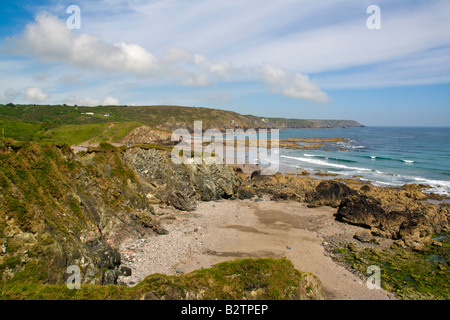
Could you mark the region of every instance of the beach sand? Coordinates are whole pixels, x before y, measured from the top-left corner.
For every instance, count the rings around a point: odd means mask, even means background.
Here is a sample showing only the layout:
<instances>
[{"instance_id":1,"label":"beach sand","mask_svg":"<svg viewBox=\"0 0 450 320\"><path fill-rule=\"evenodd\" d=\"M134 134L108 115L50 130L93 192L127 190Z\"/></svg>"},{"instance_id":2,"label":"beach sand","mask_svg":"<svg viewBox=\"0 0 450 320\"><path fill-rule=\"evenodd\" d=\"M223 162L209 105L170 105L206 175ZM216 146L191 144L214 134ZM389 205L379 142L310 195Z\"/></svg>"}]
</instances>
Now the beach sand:
<instances>
[{"instance_id":1,"label":"beach sand","mask_svg":"<svg viewBox=\"0 0 450 320\"><path fill-rule=\"evenodd\" d=\"M208 268L217 263L238 258L285 257L292 261L297 270L313 273L320 279L324 287L328 300L373 300L394 299L393 295L383 290L368 289L365 281L334 262L324 248L328 237L337 237L351 241L354 234L361 228L336 221L334 215L338 209L329 207L309 208L303 203L292 201L272 201L267 197L244 200L224 200L198 203L197 211L191 213L177 211L169 207L155 207L161 226L170 232L166 235L153 236L143 239L129 239L121 245L122 263L132 269L132 275L128 277L120 277L119 282L129 285L136 284L148 275L153 273L174 274L185 273L202 268Z\"/></svg>"}]
</instances>

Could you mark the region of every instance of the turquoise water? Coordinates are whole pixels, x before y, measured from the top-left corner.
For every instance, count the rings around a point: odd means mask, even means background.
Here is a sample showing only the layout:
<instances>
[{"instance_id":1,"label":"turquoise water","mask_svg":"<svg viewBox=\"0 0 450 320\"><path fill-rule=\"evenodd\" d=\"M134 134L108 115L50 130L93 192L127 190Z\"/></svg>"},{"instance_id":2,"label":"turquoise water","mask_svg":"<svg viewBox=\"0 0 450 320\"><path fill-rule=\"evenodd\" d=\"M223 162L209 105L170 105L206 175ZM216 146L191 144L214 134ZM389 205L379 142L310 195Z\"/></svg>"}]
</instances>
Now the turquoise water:
<instances>
[{"instance_id":1,"label":"turquoise water","mask_svg":"<svg viewBox=\"0 0 450 320\"><path fill-rule=\"evenodd\" d=\"M351 178L355 176L359 179L371 181L374 185L385 186L398 186L408 183L426 184L433 187L428 191L446 195L450 195L450 128L428 128L382 127L363 127L361 128L311 129L289 129L280 131L280 139L291 138L347 138L350 142L337 142L333 146L346 150L280 150L280 171L284 172L305 169L312 173L319 171L338 174L342 177Z\"/></svg>"}]
</instances>

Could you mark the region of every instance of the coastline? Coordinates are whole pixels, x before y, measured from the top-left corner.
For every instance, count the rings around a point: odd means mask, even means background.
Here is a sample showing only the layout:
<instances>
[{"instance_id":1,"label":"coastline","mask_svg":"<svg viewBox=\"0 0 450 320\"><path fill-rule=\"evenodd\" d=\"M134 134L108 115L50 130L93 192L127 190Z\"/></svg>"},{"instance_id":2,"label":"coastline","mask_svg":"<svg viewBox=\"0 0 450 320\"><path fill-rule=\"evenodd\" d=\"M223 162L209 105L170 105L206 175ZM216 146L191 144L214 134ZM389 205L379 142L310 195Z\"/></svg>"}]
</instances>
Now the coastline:
<instances>
[{"instance_id":1,"label":"coastline","mask_svg":"<svg viewBox=\"0 0 450 320\"><path fill-rule=\"evenodd\" d=\"M384 300L395 299L394 295L383 290L369 290L364 280L333 261L325 249L328 239L333 237L352 241L353 234L364 229L335 220L336 208L326 207L308 208L305 202L271 200L269 195L242 200L229 200L201 201L197 203L197 209L192 212L181 211L165 205L155 205L155 213L159 225L169 232L164 235L156 235L140 239L126 239L119 248L123 260L122 264L132 270L131 277L119 277L118 282L133 287L150 274L157 273L172 275L187 273L199 269L208 268L220 262L242 258L285 257L292 261L297 269L303 272L310 272L318 277L323 284L327 299L338 300ZM245 181L249 181L253 172L262 168L251 164L231 165L238 172L242 169L241 178ZM304 177L309 180L324 181L326 177L311 178ZM393 242L388 240L383 245L388 246Z\"/></svg>"},{"instance_id":2,"label":"coastline","mask_svg":"<svg viewBox=\"0 0 450 320\"><path fill-rule=\"evenodd\" d=\"M233 167L226 165L175 165L166 151L159 148L117 147L104 143L89 151L75 154L67 147L49 146L42 147L31 143L21 146L19 154L15 153L12 145L6 155L12 164L20 156L24 165L36 163L36 154L42 156L50 154L57 162L72 161L71 176L77 178L62 180L44 176L67 194L67 187L73 188L70 197L83 197L83 202L91 205L89 209L80 202L72 201L70 209L90 225L83 234L76 234L73 230L78 230L77 220L68 215L50 220L59 222L62 230L67 230L66 236L73 235L66 250L70 253L75 243L94 263L83 264L86 274L83 284L137 284L147 276L156 273L175 275L208 267L222 261L248 257L287 257L299 271L313 274L322 282L328 299L394 299L395 295L378 291L368 291L364 278L365 269L354 272L335 259L340 252L359 264L367 248L378 255L383 248L400 248L425 253L432 246L447 248L447 240L442 243L434 238L448 231L448 211L429 204L422 204L427 198L418 185L408 185L398 190L374 187L354 180L316 179L304 174L288 174L262 175L258 166L244 165ZM17 261L26 254L22 241L29 230L35 230L40 220L34 217L27 217L30 224L24 231L11 220L6 227L2 258ZM8 280L36 263L46 266L46 260L33 256L23 265L10 267L4 275ZM32 245L38 246L54 244L61 247L62 239L39 231ZM446 281L446 263L439 260L427 274L438 273ZM99 185L115 191L103 203L99 197L105 193ZM14 175L5 187L24 187ZM95 220L90 210L103 211L102 221ZM58 262L58 253L53 246L48 248ZM44 201L52 201L58 195L48 194ZM49 276L65 274L53 269ZM16 206L12 200L8 208L11 213ZM95 277L98 265L107 266L98 270L100 277ZM82 187L87 193L73 193ZM35 176L39 177L45 173L35 170ZM346 246L343 251L339 246L341 240ZM71 264L86 263L72 259ZM448 294L445 287L440 296ZM440 289L442 282L433 284ZM61 165L57 170L68 170ZM69 176L58 174L57 178ZM421 276L414 272L415 279Z\"/></svg>"},{"instance_id":3,"label":"coastline","mask_svg":"<svg viewBox=\"0 0 450 320\"><path fill-rule=\"evenodd\" d=\"M121 247L121 252L127 259L124 264L133 270L131 277L120 277L119 282L130 285L136 284L150 274L157 273L172 275L190 272L197 269L208 268L220 262L242 258L260 258L264 257L279 258L285 257L292 261L296 269L316 275L322 283L328 300L378 300L395 299L394 295L383 290L369 290L365 281L333 261L324 248L328 239L334 237L351 241L354 233L360 231L361 227L352 226L335 220L334 215L336 210L330 207L309 208L303 203L292 201L273 201L266 197L252 199L240 200L223 200L198 203L198 208L192 213L180 212L170 208L158 208L159 221L163 227L169 231L167 235L153 237L124 242ZM170 252L170 255L161 255L161 252ZM391 242L387 241L382 245L389 246Z\"/></svg>"},{"instance_id":4,"label":"coastline","mask_svg":"<svg viewBox=\"0 0 450 320\"><path fill-rule=\"evenodd\" d=\"M330 206L322 204L311 206L306 202L308 192L312 192L321 182L333 181L348 185L357 190L366 185L373 191L389 194L391 189L373 186L370 182L357 179L343 179L330 176L299 171L298 173L288 172L279 173L274 176L266 176L270 181L261 182L262 194L257 192L252 198L246 199L199 201L196 210L192 212L181 211L167 206L155 205L155 213L161 226L168 231L168 234L144 239L132 239L124 242L120 248L122 254L125 258L124 265L132 270L131 277L119 277L119 283L133 286L150 274L159 273L170 275L184 274L199 269L208 268L220 262L242 258L286 258L292 261L296 269L314 274L322 283L328 300L395 300L399 298L393 293L382 289L369 289L365 280L370 274L364 275L335 260L332 250L337 248L341 244L360 246L361 242L354 235L367 232L367 228L336 220L337 205ZM258 186L258 178L252 176L264 167L253 164L237 164L230 165L243 182L254 188ZM286 188L302 186L306 188L304 195L297 194L292 198L289 192L280 196L264 188L277 183L284 184ZM396 241L385 237L378 237L371 245L363 244L362 248L390 249ZM412 192L405 197L413 202L426 195L417 187L406 185L398 189L404 188ZM397 205L408 207L406 202ZM171 252L167 256L160 252ZM431 199L421 199L426 202Z\"/></svg>"}]
</instances>

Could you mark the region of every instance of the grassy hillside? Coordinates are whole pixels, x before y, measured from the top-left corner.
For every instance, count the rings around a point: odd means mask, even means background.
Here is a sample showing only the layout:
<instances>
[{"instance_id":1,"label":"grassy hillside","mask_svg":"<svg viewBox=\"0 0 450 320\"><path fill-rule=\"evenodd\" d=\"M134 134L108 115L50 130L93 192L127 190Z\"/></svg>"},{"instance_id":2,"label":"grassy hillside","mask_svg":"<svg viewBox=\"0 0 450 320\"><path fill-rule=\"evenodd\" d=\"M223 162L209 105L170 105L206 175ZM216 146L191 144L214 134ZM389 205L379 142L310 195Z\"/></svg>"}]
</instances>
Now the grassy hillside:
<instances>
[{"instance_id":1,"label":"grassy hillside","mask_svg":"<svg viewBox=\"0 0 450 320\"><path fill-rule=\"evenodd\" d=\"M128 287L113 285L84 285L78 290L70 290L64 285L39 285L28 283L17 286L6 285L0 295L0 299L11 300L138 300L160 300L181 300L185 299L222 300L289 300L293 299L308 300L324 299L325 295L321 283L315 276L297 271L289 260L264 258L265 259L242 259L218 264L210 268L196 271L178 276L168 276L161 274L150 275L135 287Z\"/></svg>"},{"instance_id":2,"label":"grassy hillside","mask_svg":"<svg viewBox=\"0 0 450 320\"><path fill-rule=\"evenodd\" d=\"M347 120L309 120L274 118L265 118L249 115L242 115L234 112L207 108L171 106L108 106L90 107L59 105L0 105L0 127L6 138L47 143L62 143L77 144L88 141L93 142L116 142L123 138L132 130L140 126L146 126L153 129L172 131L179 128L185 128L192 131L194 122L199 120L203 121L203 129L215 128L222 130L229 128L281 128L315 128L328 127L361 126L358 122Z\"/></svg>"}]
</instances>

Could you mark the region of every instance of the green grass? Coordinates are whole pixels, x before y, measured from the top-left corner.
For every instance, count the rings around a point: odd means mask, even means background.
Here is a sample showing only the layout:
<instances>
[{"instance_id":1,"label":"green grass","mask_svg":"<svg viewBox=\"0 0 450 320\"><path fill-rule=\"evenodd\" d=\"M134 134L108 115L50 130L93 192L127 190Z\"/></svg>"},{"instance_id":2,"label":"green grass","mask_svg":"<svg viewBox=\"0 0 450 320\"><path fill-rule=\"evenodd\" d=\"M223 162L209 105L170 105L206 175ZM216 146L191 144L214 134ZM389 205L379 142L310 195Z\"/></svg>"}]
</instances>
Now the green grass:
<instances>
[{"instance_id":1,"label":"green grass","mask_svg":"<svg viewBox=\"0 0 450 320\"><path fill-rule=\"evenodd\" d=\"M134 287L128 287L113 285L81 285L81 289L69 290L66 285L36 285L37 280L29 274L35 269L41 268L37 264L31 265L28 269L17 275L17 279L0 288L0 299L8 300L12 299L17 300L25 299L30 300L122 300L148 298L184 299L189 295L195 295L202 299L237 300L254 298L248 293L252 292L258 292L257 299L266 300L276 300L289 299L298 287L305 274L295 269L290 261L286 259L278 259L264 258L262 259L242 259L220 263L208 269L199 270L177 276L170 276L159 274L150 275ZM13 266L21 261L8 261L9 265ZM28 281L22 277L29 276L34 281Z\"/></svg>"},{"instance_id":2,"label":"green grass","mask_svg":"<svg viewBox=\"0 0 450 320\"><path fill-rule=\"evenodd\" d=\"M75 124L62 125L56 128L39 133L38 141L44 143L57 143L78 144L97 137L101 135L107 127L108 123L99 123L95 124L73 125Z\"/></svg>"},{"instance_id":3,"label":"green grass","mask_svg":"<svg viewBox=\"0 0 450 320\"><path fill-rule=\"evenodd\" d=\"M4 243L6 230L20 230L25 234L34 235L30 243L15 243L9 238L6 253L0 257L0 284L5 278L8 282L12 273L16 276L22 274L22 279L27 278L21 272L38 259L52 262L50 275L48 270L35 268L28 275L40 273L39 279L58 276L61 266L59 262L61 252L58 246L51 246L45 250L41 249L53 243L63 246L69 253L76 246L82 229L87 230L94 228L98 222L95 215L99 207L108 212L123 212L125 205L130 211L151 210L145 198L140 192L134 172L124 163L120 155L123 150L106 143L101 143L94 152L99 165L97 168L94 164L86 165L76 160L68 145L39 144L34 142L20 142L7 139L0 141L0 246ZM92 182L88 190L81 181L80 176ZM14 267L13 273L7 272L5 277L3 272ZM116 197L115 194L126 194L126 197ZM109 170L102 171L106 166ZM24 254L25 247L28 253Z\"/></svg>"},{"instance_id":4,"label":"green grass","mask_svg":"<svg viewBox=\"0 0 450 320\"><path fill-rule=\"evenodd\" d=\"M27 122L0 118L0 130L2 130L0 133L3 134L5 138L11 138L17 140L26 141L35 140L39 132L46 129L47 125L46 124L34 123L29 123Z\"/></svg>"},{"instance_id":5,"label":"green grass","mask_svg":"<svg viewBox=\"0 0 450 320\"><path fill-rule=\"evenodd\" d=\"M154 129L170 131L182 127L193 130L194 122L201 120L204 129L214 128L222 130L237 127L254 129L272 127L309 128L328 126L351 126L354 122L343 120L311 120L272 118L264 118L248 115L243 115L229 111L205 108L173 106L144 106L134 107L118 106L78 107L62 105L0 105L0 127L5 129L5 137L25 141L33 141L49 143L78 143L90 140L95 143L104 141L117 142L133 129L142 125ZM87 112L95 114L87 116ZM111 122L116 125L110 127ZM104 117L107 113L110 117Z\"/></svg>"}]
</instances>

